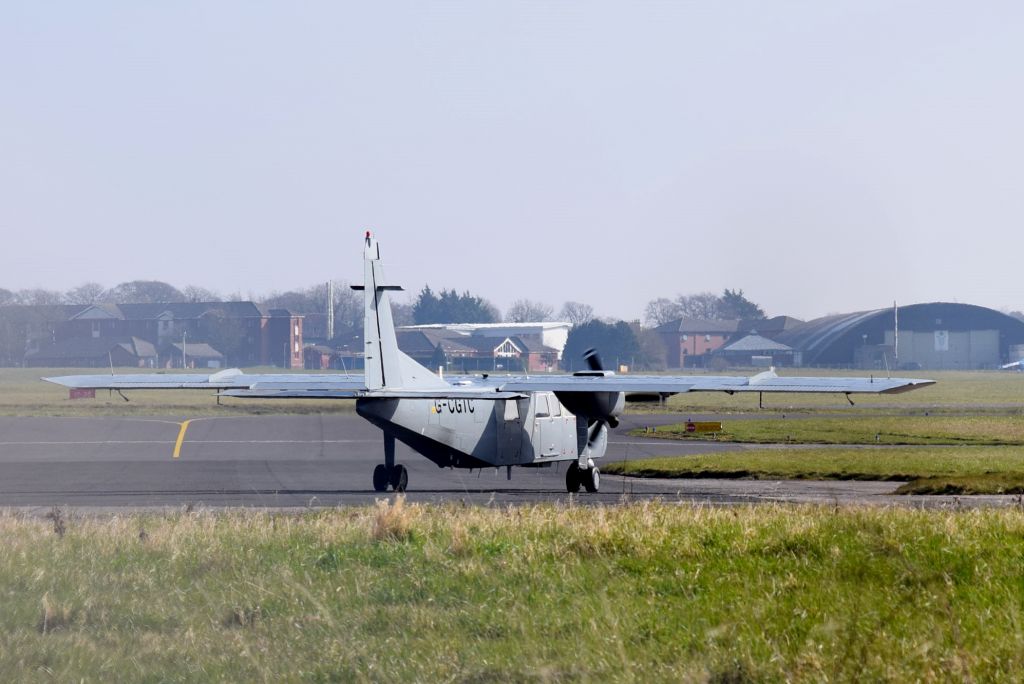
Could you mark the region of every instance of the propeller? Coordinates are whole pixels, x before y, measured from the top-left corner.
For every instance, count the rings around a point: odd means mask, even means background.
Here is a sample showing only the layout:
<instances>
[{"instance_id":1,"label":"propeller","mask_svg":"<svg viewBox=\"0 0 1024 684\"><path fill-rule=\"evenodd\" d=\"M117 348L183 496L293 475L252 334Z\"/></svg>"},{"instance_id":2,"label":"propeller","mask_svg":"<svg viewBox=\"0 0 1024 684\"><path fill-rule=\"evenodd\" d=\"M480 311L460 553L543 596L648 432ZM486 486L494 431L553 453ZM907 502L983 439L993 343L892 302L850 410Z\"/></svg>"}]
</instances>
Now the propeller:
<instances>
[{"instance_id":1,"label":"propeller","mask_svg":"<svg viewBox=\"0 0 1024 684\"><path fill-rule=\"evenodd\" d=\"M606 425L614 428L618 426L619 422L615 416L609 415L605 417L594 419L592 423L588 426L588 446L593 447L595 443L599 438ZM591 371L599 372L603 372L604 369L601 358L595 348L589 348L584 352L583 357Z\"/></svg>"}]
</instances>

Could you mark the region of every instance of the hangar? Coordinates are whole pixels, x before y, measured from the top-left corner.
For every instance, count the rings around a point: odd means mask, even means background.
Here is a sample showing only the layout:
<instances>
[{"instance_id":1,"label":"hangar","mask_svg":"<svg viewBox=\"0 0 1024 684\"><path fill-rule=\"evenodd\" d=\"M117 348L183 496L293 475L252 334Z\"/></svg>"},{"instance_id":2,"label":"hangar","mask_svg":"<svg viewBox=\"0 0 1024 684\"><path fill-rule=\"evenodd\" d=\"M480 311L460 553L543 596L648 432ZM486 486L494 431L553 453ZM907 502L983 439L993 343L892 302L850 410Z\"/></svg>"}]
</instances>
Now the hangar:
<instances>
[{"instance_id":1,"label":"hangar","mask_svg":"<svg viewBox=\"0 0 1024 684\"><path fill-rule=\"evenodd\" d=\"M1024 321L986 307L954 303L928 303L829 316L803 323L777 336L776 340L797 350L793 365L853 367L869 369L897 368L924 369L977 369L996 368L1018 352L1024 343Z\"/></svg>"}]
</instances>

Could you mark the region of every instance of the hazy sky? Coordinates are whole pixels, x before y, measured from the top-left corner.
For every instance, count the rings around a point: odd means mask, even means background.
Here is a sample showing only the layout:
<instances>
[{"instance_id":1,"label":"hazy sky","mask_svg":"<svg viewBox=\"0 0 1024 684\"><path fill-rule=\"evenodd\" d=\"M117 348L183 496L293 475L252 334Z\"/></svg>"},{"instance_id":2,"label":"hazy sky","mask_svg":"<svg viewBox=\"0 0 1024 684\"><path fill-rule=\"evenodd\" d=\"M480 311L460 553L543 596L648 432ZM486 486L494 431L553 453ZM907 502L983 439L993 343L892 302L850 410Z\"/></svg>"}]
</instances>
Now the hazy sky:
<instances>
[{"instance_id":1,"label":"hazy sky","mask_svg":"<svg viewBox=\"0 0 1024 684\"><path fill-rule=\"evenodd\" d=\"M1012 309L1024 308L1021 242L1024 219L1024 7L1022 3L869 2L513 3L21 2L7 0L0 16L0 287L66 289L92 279L108 286L131 279L156 279L253 294L361 276L361 235L369 227L378 235L390 278L415 293L424 285L472 290L504 309L517 297L591 303L600 314L636 319L652 297L740 287L771 314L814 315L944 299Z\"/></svg>"}]
</instances>

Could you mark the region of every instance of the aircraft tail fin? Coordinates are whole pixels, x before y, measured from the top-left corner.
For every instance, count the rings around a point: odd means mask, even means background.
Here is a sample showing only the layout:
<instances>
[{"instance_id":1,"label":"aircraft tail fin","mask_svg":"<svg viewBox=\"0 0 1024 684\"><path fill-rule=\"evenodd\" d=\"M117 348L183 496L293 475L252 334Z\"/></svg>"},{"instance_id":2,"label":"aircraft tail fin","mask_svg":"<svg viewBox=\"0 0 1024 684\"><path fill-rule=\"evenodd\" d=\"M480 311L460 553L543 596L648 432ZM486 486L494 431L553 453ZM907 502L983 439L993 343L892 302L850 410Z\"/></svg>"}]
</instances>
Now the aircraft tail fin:
<instances>
[{"instance_id":1,"label":"aircraft tail fin","mask_svg":"<svg viewBox=\"0 0 1024 684\"><path fill-rule=\"evenodd\" d=\"M366 387L370 389L423 389L449 387L447 383L401 351L398 347L388 292L403 290L400 286L386 284L379 252L379 246L368 230L365 237L364 260L364 284L352 288L364 291L364 368Z\"/></svg>"}]
</instances>

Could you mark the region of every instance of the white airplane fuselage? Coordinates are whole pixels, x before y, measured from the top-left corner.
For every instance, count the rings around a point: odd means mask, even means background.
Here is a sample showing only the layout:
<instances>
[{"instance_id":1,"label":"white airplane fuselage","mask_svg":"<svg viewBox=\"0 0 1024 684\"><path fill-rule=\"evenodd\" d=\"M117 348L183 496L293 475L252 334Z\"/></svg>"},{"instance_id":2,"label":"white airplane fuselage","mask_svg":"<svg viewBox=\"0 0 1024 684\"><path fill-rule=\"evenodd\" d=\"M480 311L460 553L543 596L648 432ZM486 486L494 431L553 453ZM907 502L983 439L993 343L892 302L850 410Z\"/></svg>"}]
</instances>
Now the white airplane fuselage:
<instances>
[{"instance_id":1,"label":"white airplane fuselage","mask_svg":"<svg viewBox=\"0 0 1024 684\"><path fill-rule=\"evenodd\" d=\"M597 436L588 439L587 420L579 419L561 404L553 392L535 392L523 397L504 399L460 398L456 396L442 399L386 399L366 398L357 400L357 413L441 467L470 468L521 465L539 465L579 459L582 451L588 459L603 456L607 443L606 428L601 428Z\"/></svg>"}]
</instances>

